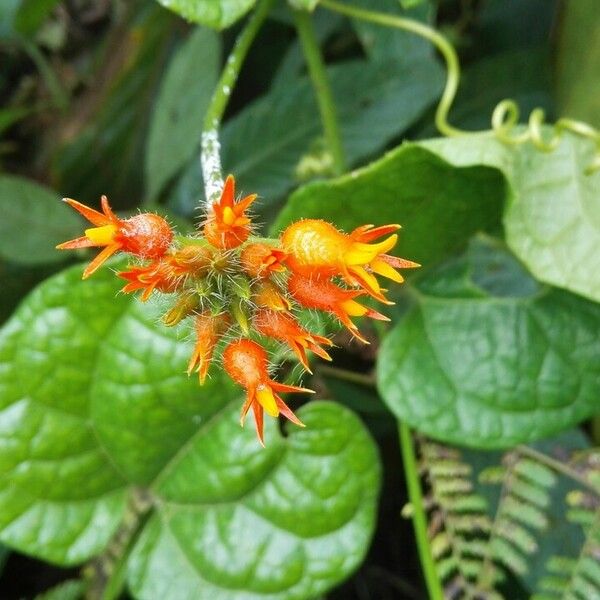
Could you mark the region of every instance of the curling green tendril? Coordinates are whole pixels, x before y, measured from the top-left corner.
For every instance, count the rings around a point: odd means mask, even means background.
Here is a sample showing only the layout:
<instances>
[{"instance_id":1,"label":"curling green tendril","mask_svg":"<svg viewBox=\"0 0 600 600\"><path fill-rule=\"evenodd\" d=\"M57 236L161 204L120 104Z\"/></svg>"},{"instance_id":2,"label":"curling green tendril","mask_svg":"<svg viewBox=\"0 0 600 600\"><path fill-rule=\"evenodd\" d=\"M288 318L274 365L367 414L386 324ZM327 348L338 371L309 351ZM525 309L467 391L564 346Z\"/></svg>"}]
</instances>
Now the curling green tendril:
<instances>
[{"instance_id":1,"label":"curling green tendril","mask_svg":"<svg viewBox=\"0 0 600 600\"><path fill-rule=\"evenodd\" d=\"M583 122L562 117L552 125L552 134L545 133L542 126L546 125L544 109L537 108L532 111L525 127L517 127L520 115L519 107L514 100L507 99L500 102L493 111L491 122L492 129L498 140L507 145L519 145L529 142L537 149L543 152L553 152L558 146L565 131L592 141L595 145L595 153L592 161L585 170L586 174L590 174L600 169L600 131ZM435 124L441 134L451 137L468 135L473 132L465 131L452 126L447 119L456 95L460 79L460 65L456 51L446 38L434 29L420 22L405 18L346 5L333 0L321 0L319 5L352 18L360 19L381 25L409 31L426 39L434 45L444 58L447 69L447 77L445 87L435 113Z\"/></svg>"}]
</instances>

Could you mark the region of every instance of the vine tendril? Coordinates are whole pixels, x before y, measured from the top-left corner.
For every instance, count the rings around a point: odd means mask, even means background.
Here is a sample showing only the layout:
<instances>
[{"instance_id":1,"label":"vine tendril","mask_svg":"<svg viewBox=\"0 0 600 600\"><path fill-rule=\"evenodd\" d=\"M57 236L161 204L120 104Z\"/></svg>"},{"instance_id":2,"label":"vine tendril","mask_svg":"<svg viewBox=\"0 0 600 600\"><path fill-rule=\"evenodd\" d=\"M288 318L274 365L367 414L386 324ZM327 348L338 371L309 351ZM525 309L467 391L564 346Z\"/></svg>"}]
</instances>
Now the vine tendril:
<instances>
[{"instance_id":1,"label":"vine tendril","mask_svg":"<svg viewBox=\"0 0 600 600\"><path fill-rule=\"evenodd\" d=\"M560 118L553 124L546 123L544 110L540 108L533 109L526 125L519 125L520 111L517 103L511 99L505 99L498 103L492 113L491 128L496 138L504 144L515 146L529 142L540 152L551 152L557 149L565 131L595 143L594 157L585 170L586 175L600 170L600 132L589 124L569 118ZM414 20L346 5L334 0L320 0L320 6L347 16L382 25L408 31L424 38L433 44L443 57L446 64L447 74L445 86L436 110L435 119L436 128L444 135L450 137L469 135L474 132L462 130L451 125L448 120L449 113L456 96L460 79L460 66L458 56L455 49L447 39L433 28ZM544 126L551 127L551 132L544 131Z\"/></svg>"}]
</instances>

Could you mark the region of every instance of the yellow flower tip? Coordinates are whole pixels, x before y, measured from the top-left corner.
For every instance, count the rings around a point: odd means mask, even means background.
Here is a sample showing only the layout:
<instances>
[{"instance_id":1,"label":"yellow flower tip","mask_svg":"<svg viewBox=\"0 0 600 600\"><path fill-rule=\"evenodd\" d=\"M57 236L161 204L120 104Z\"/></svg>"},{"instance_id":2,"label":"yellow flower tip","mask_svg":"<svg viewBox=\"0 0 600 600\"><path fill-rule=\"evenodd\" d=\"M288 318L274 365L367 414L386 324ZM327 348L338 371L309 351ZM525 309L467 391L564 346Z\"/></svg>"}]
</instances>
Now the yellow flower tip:
<instances>
[{"instance_id":1,"label":"yellow flower tip","mask_svg":"<svg viewBox=\"0 0 600 600\"><path fill-rule=\"evenodd\" d=\"M350 298L349 300L343 301L340 305L344 311L350 316L354 316L359 317L364 316L368 311L368 309L354 300Z\"/></svg>"},{"instance_id":2,"label":"yellow flower tip","mask_svg":"<svg viewBox=\"0 0 600 600\"><path fill-rule=\"evenodd\" d=\"M113 224L108 224L98 227L89 228L84 231L85 236L94 244L100 246L107 246L113 241L118 228Z\"/></svg>"},{"instance_id":3,"label":"yellow flower tip","mask_svg":"<svg viewBox=\"0 0 600 600\"><path fill-rule=\"evenodd\" d=\"M226 206L223 210L223 223L226 225L230 226L234 224L237 218L232 208L228 206Z\"/></svg>"},{"instance_id":4,"label":"yellow flower tip","mask_svg":"<svg viewBox=\"0 0 600 600\"><path fill-rule=\"evenodd\" d=\"M280 413L273 391L270 386L266 385L262 385L257 388L256 393L256 397L258 401L267 413L268 414L273 417L277 417Z\"/></svg>"}]
</instances>

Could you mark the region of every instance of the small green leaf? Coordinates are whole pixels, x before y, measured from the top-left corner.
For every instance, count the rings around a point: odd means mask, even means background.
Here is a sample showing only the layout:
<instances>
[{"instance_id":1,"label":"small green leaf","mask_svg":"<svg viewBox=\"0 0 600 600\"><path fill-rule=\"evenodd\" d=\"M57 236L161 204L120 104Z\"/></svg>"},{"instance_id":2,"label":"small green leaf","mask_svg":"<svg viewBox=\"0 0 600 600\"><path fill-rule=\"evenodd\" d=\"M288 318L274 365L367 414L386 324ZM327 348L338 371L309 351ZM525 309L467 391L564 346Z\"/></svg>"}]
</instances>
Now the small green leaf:
<instances>
[{"instance_id":1,"label":"small green leaf","mask_svg":"<svg viewBox=\"0 0 600 600\"><path fill-rule=\"evenodd\" d=\"M26 265L33 265L57 262L67 259L67 255L55 250L55 246L59 243L80 235L82 222L79 218L61 202L58 194L27 179L2 174L0 178L0 255L13 262Z\"/></svg>"},{"instance_id":2,"label":"small green leaf","mask_svg":"<svg viewBox=\"0 0 600 600\"><path fill-rule=\"evenodd\" d=\"M81 580L68 580L57 585L41 594L37 595L34 600L81 600L84 596L86 588L85 582Z\"/></svg>"},{"instance_id":3,"label":"small green leaf","mask_svg":"<svg viewBox=\"0 0 600 600\"><path fill-rule=\"evenodd\" d=\"M218 77L220 49L220 39L211 29L197 28L181 47L173 58L165 75L151 120L145 163L147 192L148 200L154 200L165 184L187 163L197 150L204 116Z\"/></svg>"},{"instance_id":4,"label":"small green leaf","mask_svg":"<svg viewBox=\"0 0 600 600\"><path fill-rule=\"evenodd\" d=\"M600 391L600 364L597 359L600 336L600 306L560 290L545 288L526 295L502 296L481 293L468 276L471 268L468 256L464 259L466 275L443 278L443 269L422 279L414 296L415 304L385 339L379 357L377 373L380 392L391 410L401 419L430 436L461 445L483 448L507 447L544 437L580 422L598 410L597 398ZM428 279L445 282L447 291L427 285ZM522 291L528 285L515 287Z\"/></svg>"},{"instance_id":5,"label":"small green leaf","mask_svg":"<svg viewBox=\"0 0 600 600\"><path fill-rule=\"evenodd\" d=\"M238 20L252 8L257 0L157 0L160 4L191 22L207 26L218 29L223 29L231 25Z\"/></svg>"},{"instance_id":6,"label":"small green leaf","mask_svg":"<svg viewBox=\"0 0 600 600\"><path fill-rule=\"evenodd\" d=\"M558 39L557 58L557 93L561 114L588 122L593 126L600 127L600 96L598 92L598 73L600 69L600 13L596 0L579 0L565 4L561 17Z\"/></svg>"},{"instance_id":7,"label":"small green leaf","mask_svg":"<svg viewBox=\"0 0 600 600\"><path fill-rule=\"evenodd\" d=\"M319 1L320 0L288 0L288 3L294 8L300 10L310 11L312 12L316 7Z\"/></svg>"},{"instance_id":8,"label":"small green leaf","mask_svg":"<svg viewBox=\"0 0 600 600\"><path fill-rule=\"evenodd\" d=\"M464 245L473 232L483 229L493 229L498 226L504 195L504 184L499 174L487 168L457 169L426 150L411 144L405 144L369 166L334 180L306 185L295 192L279 215L272 231L278 232L298 218L323 218L348 231L363 223L399 223L403 225L397 252L401 256L426 264L443 259L453 250Z\"/></svg>"},{"instance_id":9,"label":"small green leaf","mask_svg":"<svg viewBox=\"0 0 600 600\"><path fill-rule=\"evenodd\" d=\"M306 428L286 427L286 438L279 431L276 420L268 419L265 450L259 445L252 427L239 428L240 390L217 370L203 387L184 373L192 346L187 323L171 330L160 325L161 301L142 302L118 292L122 284L108 268L97 273L89 280L81 281L81 266L55 276L34 290L0 332L0 539L7 545L60 564L76 564L102 551L121 522L126 497L134 486L151 501L153 512L143 526L129 565L129 585L138 597L188 598L199 589L212 598L230 599L232 590L251 598L268 592L271 598L311 598L324 592L355 569L366 553L374 525L380 475L377 451L366 429L351 411L329 402L313 402L297 411Z\"/></svg>"},{"instance_id":10,"label":"small green leaf","mask_svg":"<svg viewBox=\"0 0 600 600\"><path fill-rule=\"evenodd\" d=\"M55 7L59 2L59 0L22 0L15 18L15 26L16 30L25 35L33 35L39 28Z\"/></svg>"},{"instance_id":11,"label":"small green leaf","mask_svg":"<svg viewBox=\"0 0 600 600\"><path fill-rule=\"evenodd\" d=\"M591 143L571 135L565 135L557 149L549 153L541 152L529 144L516 147L505 146L488 133L452 139L433 140L423 144L453 164L462 166L479 164L498 167L510 183L511 197L504 218L508 245L539 280L561 287L600 302L600 178L600 171L590 176L584 173L592 158L594 149ZM545 128L545 136L551 133Z\"/></svg>"},{"instance_id":12,"label":"small green leaf","mask_svg":"<svg viewBox=\"0 0 600 600\"><path fill-rule=\"evenodd\" d=\"M372 59L379 61L391 61L400 66L409 66L419 60L433 55L434 47L429 41L411 32L389 27L359 19L352 19L352 24L355 29L367 55ZM397 0L369 0L369 9L394 15L419 20L427 23L431 14L427 7L406 13L403 9L415 8L421 0L403 0L408 4L412 3L412 6L407 6Z\"/></svg>"}]
</instances>

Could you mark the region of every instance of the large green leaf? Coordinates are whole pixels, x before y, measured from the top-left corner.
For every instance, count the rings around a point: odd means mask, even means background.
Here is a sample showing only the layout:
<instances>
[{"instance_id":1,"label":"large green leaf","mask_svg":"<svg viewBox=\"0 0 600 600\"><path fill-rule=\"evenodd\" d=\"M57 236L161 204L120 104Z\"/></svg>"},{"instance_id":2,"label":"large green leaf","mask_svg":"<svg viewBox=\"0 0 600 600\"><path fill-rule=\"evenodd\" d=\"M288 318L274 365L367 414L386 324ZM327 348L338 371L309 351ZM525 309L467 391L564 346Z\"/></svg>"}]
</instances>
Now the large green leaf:
<instances>
[{"instance_id":1,"label":"large green leaf","mask_svg":"<svg viewBox=\"0 0 600 600\"><path fill-rule=\"evenodd\" d=\"M451 139L432 140L423 145L456 165L486 165L498 167L509 181L512 194L504 219L508 244L538 279L600 301L600 186L600 171L590 176L584 173L593 156L593 144L566 134L558 149L550 153L540 152L529 144L515 148L504 145L488 133Z\"/></svg>"},{"instance_id":2,"label":"large green leaf","mask_svg":"<svg viewBox=\"0 0 600 600\"><path fill-rule=\"evenodd\" d=\"M487 244L476 244L467 256L424 278L414 290L414 305L384 340L379 357L377 371L380 393L395 415L432 437L453 443L482 448L501 448L545 437L577 423L599 411L600 377L600 306L564 291L539 286L507 252Z\"/></svg>"},{"instance_id":3,"label":"large green leaf","mask_svg":"<svg viewBox=\"0 0 600 600\"><path fill-rule=\"evenodd\" d=\"M73 285L81 274L78 267L48 280L34 291L0 332L0 538L6 545L60 564L80 563L102 549L118 526L124 506L124 482L98 444L89 417L89 386L93 377L98 348L103 338L120 318L129 301L125 296L115 297L115 284L106 277L97 278L89 286Z\"/></svg>"},{"instance_id":4,"label":"large green leaf","mask_svg":"<svg viewBox=\"0 0 600 600\"><path fill-rule=\"evenodd\" d=\"M159 3L188 20L195 23L219 29L225 28L232 24L240 18L252 8L257 0L158 0Z\"/></svg>"},{"instance_id":5,"label":"large green leaf","mask_svg":"<svg viewBox=\"0 0 600 600\"><path fill-rule=\"evenodd\" d=\"M498 228L506 189L502 177L495 170L483 167L461 169L452 166L427 150L411 144L405 144L369 166L335 180L306 185L294 192L272 228L276 233L298 218L320 218L325 219L348 231L361 224L401 223L403 227L398 248L398 254L427 265L444 258L454 249L463 245L475 231Z\"/></svg>"},{"instance_id":6,"label":"large green leaf","mask_svg":"<svg viewBox=\"0 0 600 600\"><path fill-rule=\"evenodd\" d=\"M66 254L55 251L56 244L79 235L81 228L81 219L63 204L56 193L27 179L3 174L0 178L0 256L19 264L32 265L58 262L67 258Z\"/></svg>"},{"instance_id":7,"label":"large green leaf","mask_svg":"<svg viewBox=\"0 0 600 600\"><path fill-rule=\"evenodd\" d=\"M307 428L290 428L284 438L272 419L266 427L267 448L262 450L251 427L239 428L240 390L218 373L203 387L183 373L192 346L188 329L166 329L160 323L161 301L144 304L117 292L121 284L107 268L83 283L79 266L47 280L27 298L0 334L0 465L2 482L0 498L0 539L10 546L61 564L77 563L102 550L120 523L126 494L134 487L152 500L153 512L143 526L130 563L129 584L140 598L197 598L200 590L215 598L230 598L234 592L250 599L268 592L270 598L313 598L346 576L365 555L373 528L379 481L378 459L375 447L360 421L349 410L328 402L313 402L297 411Z\"/></svg>"},{"instance_id":8,"label":"large green leaf","mask_svg":"<svg viewBox=\"0 0 600 600\"><path fill-rule=\"evenodd\" d=\"M271 202L279 198L298 181L297 168L305 155L312 159L313 146L321 137L321 123L311 84L307 79L291 80L287 86L279 85L227 122L222 131L223 164L228 172L234 173L241 189L258 192L262 197ZM439 67L432 59L424 59L399 69L393 62L381 63L356 61L329 68L328 73L338 108L344 148L349 162L355 163L371 155L412 124L434 100L440 88ZM184 188L176 191L188 194L191 188L196 192L187 201L177 200L177 206L196 205L199 186L199 164L194 160L190 166L190 173L183 175Z\"/></svg>"},{"instance_id":9,"label":"large green leaf","mask_svg":"<svg viewBox=\"0 0 600 600\"><path fill-rule=\"evenodd\" d=\"M149 200L153 200L165 185L189 160L197 152L204 116L218 77L220 52L220 40L212 30L198 27L190 36L174 56L165 75L154 110L150 127L145 162L147 195Z\"/></svg>"}]
</instances>

